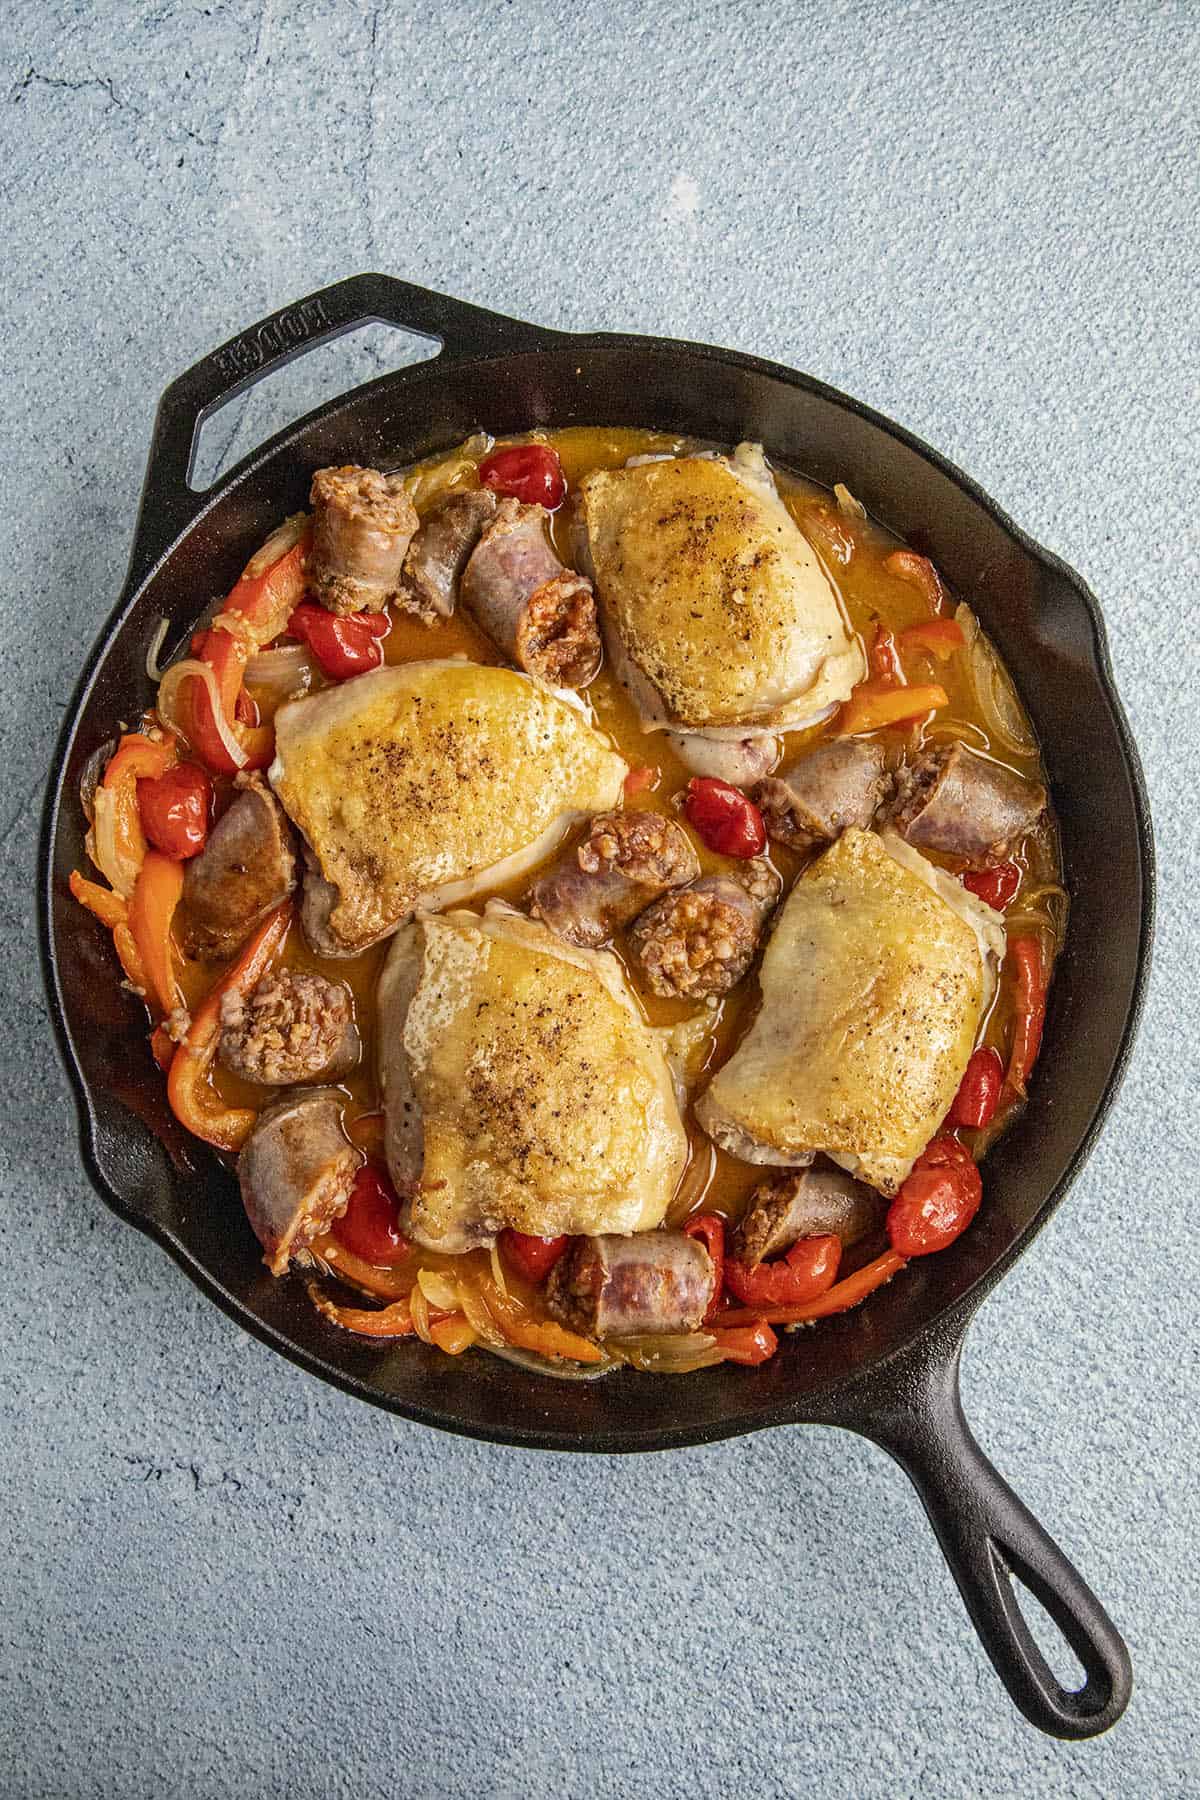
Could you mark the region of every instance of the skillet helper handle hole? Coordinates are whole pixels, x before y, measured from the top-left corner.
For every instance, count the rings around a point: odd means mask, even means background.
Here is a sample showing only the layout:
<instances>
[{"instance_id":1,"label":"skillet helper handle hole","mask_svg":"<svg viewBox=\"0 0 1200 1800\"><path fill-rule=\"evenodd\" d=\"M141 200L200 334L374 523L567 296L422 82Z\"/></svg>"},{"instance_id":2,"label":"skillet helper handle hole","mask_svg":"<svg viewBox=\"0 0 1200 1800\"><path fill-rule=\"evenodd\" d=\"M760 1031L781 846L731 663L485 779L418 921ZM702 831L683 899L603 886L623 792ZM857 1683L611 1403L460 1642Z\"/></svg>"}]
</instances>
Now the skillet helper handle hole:
<instances>
[{"instance_id":1,"label":"skillet helper handle hole","mask_svg":"<svg viewBox=\"0 0 1200 1800\"><path fill-rule=\"evenodd\" d=\"M180 375L164 392L156 416L131 564L131 578L141 579L195 515L197 493L205 490L197 472L198 436L203 425L230 400L313 348L368 325L390 326L426 342L427 354L410 356L412 363L438 356L454 359L531 349L556 340L560 334L500 315L387 275L366 272L303 297L244 330Z\"/></svg>"},{"instance_id":2,"label":"skillet helper handle hole","mask_svg":"<svg viewBox=\"0 0 1200 1800\"><path fill-rule=\"evenodd\" d=\"M870 1433L902 1464L916 1487L979 1636L1009 1694L1028 1720L1047 1734L1081 1740L1104 1732L1120 1718L1132 1693L1132 1672L1127 1647L1096 1595L978 1447L959 1402L958 1355L929 1368L907 1407L894 1411ZM1084 1671L1083 1685L1074 1691L1064 1686L1050 1667L1021 1609L1014 1576L1030 1591L1055 1624Z\"/></svg>"}]
</instances>

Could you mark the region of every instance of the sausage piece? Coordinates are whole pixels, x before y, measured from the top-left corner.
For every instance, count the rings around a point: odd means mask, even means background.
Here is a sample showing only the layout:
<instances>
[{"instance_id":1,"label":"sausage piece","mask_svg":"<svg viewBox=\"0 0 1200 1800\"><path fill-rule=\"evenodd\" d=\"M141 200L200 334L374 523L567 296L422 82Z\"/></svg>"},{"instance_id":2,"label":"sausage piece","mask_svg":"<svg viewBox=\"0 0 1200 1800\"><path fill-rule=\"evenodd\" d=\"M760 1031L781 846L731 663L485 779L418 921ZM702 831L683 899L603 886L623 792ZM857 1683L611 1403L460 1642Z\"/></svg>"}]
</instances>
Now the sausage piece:
<instances>
[{"instance_id":1,"label":"sausage piece","mask_svg":"<svg viewBox=\"0 0 1200 1800\"><path fill-rule=\"evenodd\" d=\"M180 931L186 952L193 957L227 958L262 918L296 889L296 857L291 829L279 804L265 787L258 783L244 787L210 833L205 849L185 864Z\"/></svg>"},{"instance_id":2,"label":"sausage piece","mask_svg":"<svg viewBox=\"0 0 1200 1800\"><path fill-rule=\"evenodd\" d=\"M342 1096L332 1089L310 1089L283 1096L261 1113L238 1158L238 1177L247 1217L264 1250L264 1262L274 1276L285 1274L292 1258L309 1247L346 1208L362 1155L346 1138L342 1129Z\"/></svg>"},{"instance_id":3,"label":"sausage piece","mask_svg":"<svg viewBox=\"0 0 1200 1800\"><path fill-rule=\"evenodd\" d=\"M452 495L433 508L423 519L405 554L398 603L426 620L449 617L454 612L460 578L486 524L495 513L497 502L493 490L482 488Z\"/></svg>"},{"instance_id":4,"label":"sausage piece","mask_svg":"<svg viewBox=\"0 0 1200 1800\"><path fill-rule=\"evenodd\" d=\"M361 1048L349 990L317 974L297 973L287 969L269 972L248 995L230 987L222 996L220 1009L221 1033L217 1056L222 1065L244 1079L264 1085L279 1086L336 1079L357 1065Z\"/></svg>"},{"instance_id":5,"label":"sausage piece","mask_svg":"<svg viewBox=\"0 0 1200 1800\"><path fill-rule=\"evenodd\" d=\"M869 740L835 740L811 752L775 777L760 781L751 795L761 810L769 837L801 852L836 839L849 827L869 828L886 787L884 749Z\"/></svg>"},{"instance_id":6,"label":"sausage piece","mask_svg":"<svg viewBox=\"0 0 1200 1800\"><path fill-rule=\"evenodd\" d=\"M733 1234L730 1253L751 1267L783 1253L801 1238L836 1234L845 1247L858 1241L880 1226L883 1206L877 1194L841 1170L827 1166L814 1166L767 1180L754 1189L746 1212Z\"/></svg>"},{"instance_id":7,"label":"sausage piece","mask_svg":"<svg viewBox=\"0 0 1200 1800\"><path fill-rule=\"evenodd\" d=\"M346 465L318 470L313 476L310 497L313 508L313 540L308 572L317 598L328 610L345 616L366 609L379 612L398 596L404 558L420 521L400 475L386 476L376 469Z\"/></svg>"},{"instance_id":8,"label":"sausage piece","mask_svg":"<svg viewBox=\"0 0 1200 1800\"><path fill-rule=\"evenodd\" d=\"M926 751L908 768L899 772L890 822L913 847L938 851L965 858L975 868L1006 859L1013 842L1032 826L1047 805L1046 789L955 742Z\"/></svg>"},{"instance_id":9,"label":"sausage piece","mask_svg":"<svg viewBox=\"0 0 1200 1800\"><path fill-rule=\"evenodd\" d=\"M600 946L664 890L694 880L700 873L699 860L682 826L653 811L605 812L593 818L586 837L537 881L531 894L531 911L567 942L584 947Z\"/></svg>"},{"instance_id":10,"label":"sausage piece","mask_svg":"<svg viewBox=\"0 0 1200 1800\"><path fill-rule=\"evenodd\" d=\"M734 786L745 788L769 774L779 759L779 738L769 734L736 739L720 739L700 734L665 732L665 740L688 770L699 777L720 779Z\"/></svg>"},{"instance_id":11,"label":"sausage piece","mask_svg":"<svg viewBox=\"0 0 1200 1800\"><path fill-rule=\"evenodd\" d=\"M607 1234L574 1239L551 1272L546 1291L548 1311L566 1327L592 1339L653 1334L687 1333L699 1328L713 1296L716 1270L702 1242L678 1232L657 1230L625 1236Z\"/></svg>"},{"instance_id":12,"label":"sausage piece","mask_svg":"<svg viewBox=\"0 0 1200 1800\"><path fill-rule=\"evenodd\" d=\"M726 993L746 974L758 946L767 919L779 897L781 882L767 861L756 858L743 863L734 873L709 875L656 901L635 921L630 933L631 952L651 991L661 997L698 998Z\"/></svg>"},{"instance_id":13,"label":"sausage piece","mask_svg":"<svg viewBox=\"0 0 1200 1800\"><path fill-rule=\"evenodd\" d=\"M589 580L564 568L545 536L546 509L507 497L500 502L467 563L460 584L461 601L487 633L523 670L553 685L576 687L586 684L599 669L602 653L594 598Z\"/></svg>"}]
</instances>

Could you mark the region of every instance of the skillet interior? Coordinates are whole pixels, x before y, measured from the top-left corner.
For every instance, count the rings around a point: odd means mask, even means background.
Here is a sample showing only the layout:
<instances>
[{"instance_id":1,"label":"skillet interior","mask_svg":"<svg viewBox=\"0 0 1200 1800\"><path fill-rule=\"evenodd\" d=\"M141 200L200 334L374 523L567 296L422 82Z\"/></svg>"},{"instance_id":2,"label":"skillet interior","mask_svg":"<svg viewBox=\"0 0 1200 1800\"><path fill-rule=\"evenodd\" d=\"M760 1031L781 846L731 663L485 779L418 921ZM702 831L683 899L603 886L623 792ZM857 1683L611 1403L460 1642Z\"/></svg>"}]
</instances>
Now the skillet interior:
<instances>
[{"instance_id":1,"label":"skillet interior","mask_svg":"<svg viewBox=\"0 0 1200 1800\"><path fill-rule=\"evenodd\" d=\"M1150 839L1137 764L1108 674L1098 614L1078 577L1027 541L962 477L885 421L799 375L734 353L656 340L536 334L537 350L425 364L355 390L279 435L195 506L195 521L118 611L65 731L46 820L46 928L52 992L84 1100L83 1144L91 1172L115 1209L159 1238L199 1284L244 1325L304 1366L401 1415L473 1435L554 1449L633 1450L696 1442L787 1420L834 1419L852 1408L851 1390L917 1337L973 1307L1057 1200L1085 1152L1113 1089L1135 1020L1150 924ZM273 1281L262 1267L231 1176L174 1123L145 1043L140 1004L117 988L107 937L70 900L66 875L84 859L76 786L87 754L153 699L143 660L157 618L168 615L172 648L211 596L230 587L249 552L284 513L305 504L312 470L347 458L392 466L449 446L481 424L496 432L586 422L651 426L720 440L761 439L772 457L826 484L844 478L876 516L931 555L999 644L1039 733L1059 817L1073 916L1055 978L1032 1106L985 1161L985 1205L973 1228L946 1253L919 1262L860 1310L785 1342L784 1352L756 1371L724 1366L668 1381L625 1373L594 1383L553 1381L475 1353L455 1364L415 1342L382 1353L323 1322L295 1283ZM152 469L146 505L156 505Z\"/></svg>"}]
</instances>

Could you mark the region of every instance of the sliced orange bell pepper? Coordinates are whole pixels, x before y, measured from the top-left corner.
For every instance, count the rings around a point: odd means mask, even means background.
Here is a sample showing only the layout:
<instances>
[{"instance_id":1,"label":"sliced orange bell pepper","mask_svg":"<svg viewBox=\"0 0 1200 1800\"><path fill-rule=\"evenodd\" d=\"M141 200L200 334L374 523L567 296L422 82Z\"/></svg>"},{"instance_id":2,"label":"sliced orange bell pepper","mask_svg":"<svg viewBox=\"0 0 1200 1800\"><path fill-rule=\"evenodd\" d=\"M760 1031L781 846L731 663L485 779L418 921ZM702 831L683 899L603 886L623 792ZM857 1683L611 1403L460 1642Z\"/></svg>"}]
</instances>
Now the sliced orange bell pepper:
<instances>
[{"instance_id":1,"label":"sliced orange bell pepper","mask_svg":"<svg viewBox=\"0 0 1200 1800\"><path fill-rule=\"evenodd\" d=\"M172 736L150 737L139 732L123 736L94 795L94 820L89 839L89 853L115 890L126 899L130 897L148 847L137 804L137 779L161 775L177 761L176 741Z\"/></svg>"},{"instance_id":2,"label":"sliced orange bell pepper","mask_svg":"<svg viewBox=\"0 0 1200 1800\"><path fill-rule=\"evenodd\" d=\"M131 930L127 923L118 923L113 930L113 942L125 976L131 987L144 997L149 993L149 980L143 965Z\"/></svg>"},{"instance_id":3,"label":"sliced orange bell pepper","mask_svg":"<svg viewBox=\"0 0 1200 1800\"><path fill-rule=\"evenodd\" d=\"M497 1327L510 1344L552 1358L563 1358L586 1363L597 1363L605 1358L599 1346L551 1321L539 1321L512 1295L505 1296L486 1273L481 1272L477 1278L483 1300Z\"/></svg>"},{"instance_id":4,"label":"sliced orange bell pepper","mask_svg":"<svg viewBox=\"0 0 1200 1800\"><path fill-rule=\"evenodd\" d=\"M900 633L898 641L900 650L925 650L936 656L939 661L946 662L964 645L965 638L961 627L954 618L938 618L904 628Z\"/></svg>"},{"instance_id":5,"label":"sliced orange bell pepper","mask_svg":"<svg viewBox=\"0 0 1200 1800\"><path fill-rule=\"evenodd\" d=\"M436 1346L450 1356L460 1355L477 1341L476 1333L464 1315L460 1313L454 1313L439 1320L430 1321L430 1336Z\"/></svg>"},{"instance_id":6,"label":"sliced orange bell pepper","mask_svg":"<svg viewBox=\"0 0 1200 1800\"><path fill-rule=\"evenodd\" d=\"M173 917L183 890L184 873L183 864L151 848L145 855L128 907L128 922L148 984L148 994L165 1016L179 1004L178 988L174 972L171 930Z\"/></svg>"},{"instance_id":7,"label":"sliced orange bell pepper","mask_svg":"<svg viewBox=\"0 0 1200 1800\"><path fill-rule=\"evenodd\" d=\"M858 685L842 708L836 725L836 736L857 735L920 717L948 704L948 695L940 685L932 684L898 687L872 679Z\"/></svg>"},{"instance_id":8,"label":"sliced orange bell pepper","mask_svg":"<svg viewBox=\"0 0 1200 1800\"><path fill-rule=\"evenodd\" d=\"M292 904L287 900L268 916L234 963L219 980L193 1016L186 1036L176 1051L168 1076L168 1098L174 1114L191 1133L221 1149L233 1151L240 1149L258 1117L254 1109L226 1107L211 1086L210 1075L220 1033L220 1005L223 994L234 988L248 993L264 975L283 944L292 921Z\"/></svg>"},{"instance_id":9,"label":"sliced orange bell pepper","mask_svg":"<svg viewBox=\"0 0 1200 1800\"><path fill-rule=\"evenodd\" d=\"M331 1322L346 1330L361 1335L380 1338L396 1338L414 1335L415 1330L408 1297L381 1308L376 1309L345 1306L333 1301L314 1283L310 1283L308 1289L310 1299L318 1311ZM435 1327L431 1321L431 1334Z\"/></svg>"},{"instance_id":10,"label":"sliced orange bell pepper","mask_svg":"<svg viewBox=\"0 0 1200 1800\"><path fill-rule=\"evenodd\" d=\"M244 753L243 761L235 761L214 722L210 692L198 676L180 683L181 724L195 751L213 771L229 774L267 766L273 754L274 735L271 726L250 726L239 721L237 707L249 658L283 632L306 587L306 562L311 543L311 530L306 530L301 538L264 572L256 575L243 574L209 628L193 639L193 654L213 669L225 726Z\"/></svg>"}]
</instances>

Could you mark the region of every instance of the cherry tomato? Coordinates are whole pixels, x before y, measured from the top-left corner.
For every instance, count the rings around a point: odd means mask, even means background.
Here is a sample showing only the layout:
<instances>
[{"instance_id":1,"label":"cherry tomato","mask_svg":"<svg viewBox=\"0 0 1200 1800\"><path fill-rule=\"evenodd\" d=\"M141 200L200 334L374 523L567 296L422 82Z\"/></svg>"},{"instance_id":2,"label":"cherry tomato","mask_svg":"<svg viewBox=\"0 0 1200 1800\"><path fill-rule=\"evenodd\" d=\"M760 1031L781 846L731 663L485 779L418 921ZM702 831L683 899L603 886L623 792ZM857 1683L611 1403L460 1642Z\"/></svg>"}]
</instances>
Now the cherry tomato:
<instances>
[{"instance_id":1,"label":"cherry tomato","mask_svg":"<svg viewBox=\"0 0 1200 1800\"><path fill-rule=\"evenodd\" d=\"M724 1353L725 1360L749 1366L756 1366L770 1359L778 1348L778 1338L770 1324L761 1321L749 1326L717 1328L713 1333L716 1344Z\"/></svg>"},{"instance_id":2,"label":"cherry tomato","mask_svg":"<svg viewBox=\"0 0 1200 1800\"><path fill-rule=\"evenodd\" d=\"M212 799L212 784L207 772L194 763L183 762L166 769L160 776L138 778L136 786L138 811L145 836L158 851L176 861L197 855L205 846Z\"/></svg>"},{"instance_id":3,"label":"cherry tomato","mask_svg":"<svg viewBox=\"0 0 1200 1800\"><path fill-rule=\"evenodd\" d=\"M479 466L479 477L482 484L505 496L511 496L527 504L539 504L552 512L561 504L566 492L566 483L558 456L552 448L543 444L515 445L496 451Z\"/></svg>"},{"instance_id":4,"label":"cherry tomato","mask_svg":"<svg viewBox=\"0 0 1200 1800\"><path fill-rule=\"evenodd\" d=\"M744 1306L783 1306L804 1304L832 1287L837 1275L843 1246L835 1234L801 1239L781 1258L751 1267L733 1257L726 1257L724 1268L726 1285Z\"/></svg>"},{"instance_id":5,"label":"cherry tomato","mask_svg":"<svg viewBox=\"0 0 1200 1800\"><path fill-rule=\"evenodd\" d=\"M936 1252L948 1246L967 1228L977 1212L983 1195L980 1174L966 1149L951 1137L934 1138L919 1158L890 1206L886 1221L889 1240L897 1255L913 1257Z\"/></svg>"},{"instance_id":6,"label":"cherry tomato","mask_svg":"<svg viewBox=\"0 0 1200 1800\"><path fill-rule=\"evenodd\" d=\"M729 857L748 859L760 855L766 844L766 833L761 812L739 789L716 778L693 777L688 785L684 811L688 820L709 849Z\"/></svg>"},{"instance_id":7,"label":"cherry tomato","mask_svg":"<svg viewBox=\"0 0 1200 1800\"><path fill-rule=\"evenodd\" d=\"M1015 863L1008 861L982 871L965 871L961 877L962 885L998 912L1003 912L1011 902L1020 884L1021 871Z\"/></svg>"},{"instance_id":8,"label":"cherry tomato","mask_svg":"<svg viewBox=\"0 0 1200 1800\"><path fill-rule=\"evenodd\" d=\"M948 1115L949 1123L976 1129L988 1125L995 1115L1004 1076L1004 1064L995 1048L984 1047L975 1051L970 1060Z\"/></svg>"},{"instance_id":9,"label":"cherry tomato","mask_svg":"<svg viewBox=\"0 0 1200 1800\"><path fill-rule=\"evenodd\" d=\"M569 1241L568 1236L562 1235L546 1238L522 1233L507 1227L499 1235L498 1241L505 1257L517 1271L533 1284L540 1284L565 1251Z\"/></svg>"},{"instance_id":10,"label":"cherry tomato","mask_svg":"<svg viewBox=\"0 0 1200 1800\"><path fill-rule=\"evenodd\" d=\"M384 658L381 640L391 628L387 613L362 613L341 617L312 602L304 602L293 611L288 621L288 632L293 637L307 642L323 671L331 680L341 681L382 666Z\"/></svg>"},{"instance_id":11,"label":"cherry tomato","mask_svg":"<svg viewBox=\"0 0 1200 1800\"><path fill-rule=\"evenodd\" d=\"M697 1214L689 1218L683 1226L684 1234L702 1241L714 1265L715 1279L712 1297L705 1314L705 1321L711 1320L716 1312L723 1297L725 1259L725 1222L718 1214Z\"/></svg>"},{"instance_id":12,"label":"cherry tomato","mask_svg":"<svg viewBox=\"0 0 1200 1800\"><path fill-rule=\"evenodd\" d=\"M401 1262L410 1254L410 1244L399 1228L399 1201L386 1174L374 1165L366 1164L357 1173L346 1212L334 1222L332 1229L335 1238L355 1255L376 1266L390 1266Z\"/></svg>"}]
</instances>

